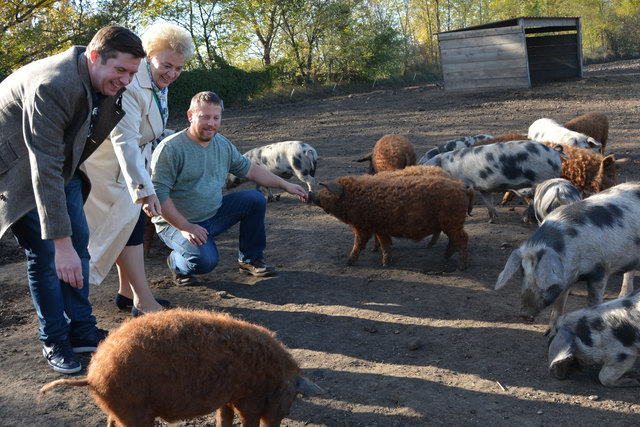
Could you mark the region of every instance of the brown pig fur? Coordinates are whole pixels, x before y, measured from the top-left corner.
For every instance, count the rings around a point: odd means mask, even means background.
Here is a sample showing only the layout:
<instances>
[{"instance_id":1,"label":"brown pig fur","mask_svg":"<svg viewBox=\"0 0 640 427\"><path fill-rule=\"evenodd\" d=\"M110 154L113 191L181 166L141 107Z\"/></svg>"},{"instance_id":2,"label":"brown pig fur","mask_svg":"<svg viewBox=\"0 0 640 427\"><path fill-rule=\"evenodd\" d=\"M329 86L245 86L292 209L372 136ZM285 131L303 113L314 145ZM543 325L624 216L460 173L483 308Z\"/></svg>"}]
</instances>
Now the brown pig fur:
<instances>
[{"instance_id":1,"label":"brown pig fur","mask_svg":"<svg viewBox=\"0 0 640 427\"><path fill-rule=\"evenodd\" d=\"M375 235L382 248L382 266L388 265L391 259L390 245L392 237L408 238L418 241L430 235L437 235L442 231L448 236L449 241L444 258L450 258L456 250L460 252L458 269L465 269L468 259L468 236L463 227L466 216L473 199L473 191L466 188L462 182L438 173L424 174L416 169L411 169L400 176L392 176L396 173L360 176L345 176L325 185L320 192L310 195L310 199L328 213L351 226L354 232L354 245L348 260L348 265L353 265L371 237Z\"/></svg>"},{"instance_id":2,"label":"brown pig fur","mask_svg":"<svg viewBox=\"0 0 640 427\"><path fill-rule=\"evenodd\" d=\"M604 156L605 149L608 139L609 123L607 117L603 113L597 112L590 112L571 120L563 125L567 129L584 134L593 138L601 143L600 153Z\"/></svg>"},{"instance_id":3,"label":"brown pig fur","mask_svg":"<svg viewBox=\"0 0 640 427\"><path fill-rule=\"evenodd\" d=\"M613 155L603 156L588 149L566 145L562 145L564 152L569 158L562 157L562 168L560 177L568 180L582 193L597 193L613 186L617 184L617 170L627 164L630 160L626 158L616 160ZM544 142L542 144L552 147L559 144Z\"/></svg>"},{"instance_id":4,"label":"brown pig fur","mask_svg":"<svg viewBox=\"0 0 640 427\"><path fill-rule=\"evenodd\" d=\"M65 379L54 381L42 387L40 397L48 390L58 385L87 386L98 404L109 415L109 425L136 426L154 426L156 417L172 422L205 415L217 409L218 426L231 426L235 408L244 426L258 426L261 419L265 426L276 426L285 417L298 392L297 385L299 380L310 381L300 375L300 370L283 345L278 342L269 330L234 318L228 315L202 310L172 309L133 318L109 334L92 357L86 378L77 380Z\"/></svg>"},{"instance_id":5,"label":"brown pig fur","mask_svg":"<svg viewBox=\"0 0 640 427\"><path fill-rule=\"evenodd\" d=\"M401 169L416 164L416 156L415 149L406 137L400 135L388 134L379 139L376 143L371 154L357 161L362 162L369 160L369 173L373 174L384 171L389 171Z\"/></svg>"}]
</instances>

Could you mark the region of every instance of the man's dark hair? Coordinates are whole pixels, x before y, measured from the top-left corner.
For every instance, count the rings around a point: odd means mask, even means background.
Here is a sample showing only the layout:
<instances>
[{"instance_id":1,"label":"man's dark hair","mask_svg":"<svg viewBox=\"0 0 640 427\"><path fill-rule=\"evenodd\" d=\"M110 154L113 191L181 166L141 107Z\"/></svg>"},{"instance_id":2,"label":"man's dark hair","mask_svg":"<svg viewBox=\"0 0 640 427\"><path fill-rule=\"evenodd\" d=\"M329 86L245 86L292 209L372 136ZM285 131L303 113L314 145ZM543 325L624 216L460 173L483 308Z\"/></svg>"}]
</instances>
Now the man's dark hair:
<instances>
[{"instance_id":1,"label":"man's dark hair","mask_svg":"<svg viewBox=\"0 0 640 427\"><path fill-rule=\"evenodd\" d=\"M94 36L87 47L87 53L94 49L100 55L103 65L108 59L117 57L120 52L130 54L136 58L144 58L146 55L142 46L141 39L134 33L130 30L124 27L116 25L111 25L100 29Z\"/></svg>"},{"instance_id":2,"label":"man's dark hair","mask_svg":"<svg viewBox=\"0 0 640 427\"><path fill-rule=\"evenodd\" d=\"M215 93L210 91L204 91L198 93L192 97L190 104L189 110L193 111L200 104L204 103L209 104L220 105L223 111L223 102L219 96Z\"/></svg>"}]
</instances>

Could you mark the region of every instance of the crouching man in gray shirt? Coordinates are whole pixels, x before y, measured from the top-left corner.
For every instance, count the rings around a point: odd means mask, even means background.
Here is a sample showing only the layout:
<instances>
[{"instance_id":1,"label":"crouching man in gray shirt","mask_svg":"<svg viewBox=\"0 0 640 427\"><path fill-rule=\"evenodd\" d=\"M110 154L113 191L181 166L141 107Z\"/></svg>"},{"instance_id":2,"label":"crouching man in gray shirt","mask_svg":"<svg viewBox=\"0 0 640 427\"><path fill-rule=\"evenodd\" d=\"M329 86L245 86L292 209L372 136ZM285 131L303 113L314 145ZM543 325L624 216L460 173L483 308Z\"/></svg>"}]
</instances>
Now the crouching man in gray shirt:
<instances>
[{"instance_id":1,"label":"crouching man in gray shirt","mask_svg":"<svg viewBox=\"0 0 640 427\"><path fill-rule=\"evenodd\" d=\"M308 194L302 187L284 180L244 157L228 139L218 133L221 124L222 102L214 92L200 92L193 97L187 113L190 127L163 140L153 153L152 162L152 181L162 209L162 215L152 218L159 236L172 251L168 257L167 262L176 285L191 285L197 283L196 274L204 274L213 270L219 262L219 254L213 238L240 221L239 240L239 268L241 272L261 277L275 274L275 269L265 263L263 253L266 243L264 220L266 207L265 197L257 190L235 192L222 196L222 190L228 173L243 177L265 187L278 188L296 196L305 203Z\"/></svg>"}]
</instances>

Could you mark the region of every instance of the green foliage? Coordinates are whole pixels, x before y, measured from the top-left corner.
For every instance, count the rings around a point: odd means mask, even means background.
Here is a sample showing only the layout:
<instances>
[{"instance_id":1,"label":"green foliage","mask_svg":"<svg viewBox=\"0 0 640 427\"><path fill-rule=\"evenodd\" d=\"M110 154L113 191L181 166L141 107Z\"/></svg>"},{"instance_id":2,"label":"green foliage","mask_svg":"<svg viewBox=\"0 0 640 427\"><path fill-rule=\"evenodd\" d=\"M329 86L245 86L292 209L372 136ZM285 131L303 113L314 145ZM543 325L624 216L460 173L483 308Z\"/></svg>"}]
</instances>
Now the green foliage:
<instances>
[{"instance_id":1,"label":"green foliage","mask_svg":"<svg viewBox=\"0 0 640 427\"><path fill-rule=\"evenodd\" d=\"M438 74L439 64L438 32L523 16L581 16L583 56L586 60L635 56L640 55L640 0L152 0L0 0L0 78L29 62L61 51L74 44L85 45L100 27L114 23L122 24L141 34L148 24L161 20L177 23L189 32L197 48L196 56L187 66L188 71L172 87L172 101L184 107L196 91L214 89L230 103L244 103L276 85L280 87L303 86L308 88L353 83L372 84L426 74Z\"/></svg>"},{"instance_id":2,"label":"green foliage","mask_svg":"<svg viewBox=\"0 0 640 427\"><path fill-rule=\"evenodd\" d=\"M213 91L221 97L227 106L245 104L253 98L272 86L271 74L267 71L246 72L237 68L228 66L213 70L199 70L184 71L176 81L172 83L169 89L169 109L176 111L186 111L193 96L197 93L203 91Z\"/></svg>"}]
</instances>

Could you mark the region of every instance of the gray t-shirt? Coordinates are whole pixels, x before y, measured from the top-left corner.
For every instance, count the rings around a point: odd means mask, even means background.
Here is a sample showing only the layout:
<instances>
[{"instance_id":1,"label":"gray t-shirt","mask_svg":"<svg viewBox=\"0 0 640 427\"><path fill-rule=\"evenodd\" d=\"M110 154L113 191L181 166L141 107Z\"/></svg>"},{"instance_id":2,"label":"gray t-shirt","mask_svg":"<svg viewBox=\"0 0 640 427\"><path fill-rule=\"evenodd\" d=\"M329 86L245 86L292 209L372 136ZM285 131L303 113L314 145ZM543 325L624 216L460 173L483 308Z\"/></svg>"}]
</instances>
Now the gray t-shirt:
<instances>
[{"instance_id":1,"label":"gray t-shirt","mask_svg":"<svg viewBox=\"0 0 640 427\"><path fill-rule=\"evenodd\" d=\"M222 191L228 172L243 178L248 173L251 163L249 159L243 156L229 140L218 133L206 148L191 140L184 130L163 140L153 152L152 161L152 181L158 198L161 204L170 197L178 211L191 223L201 222L214 216L222 203ZM158 231L164 229L168 224L160 215L152 219Z\"/></svg>"}]
</instances>

